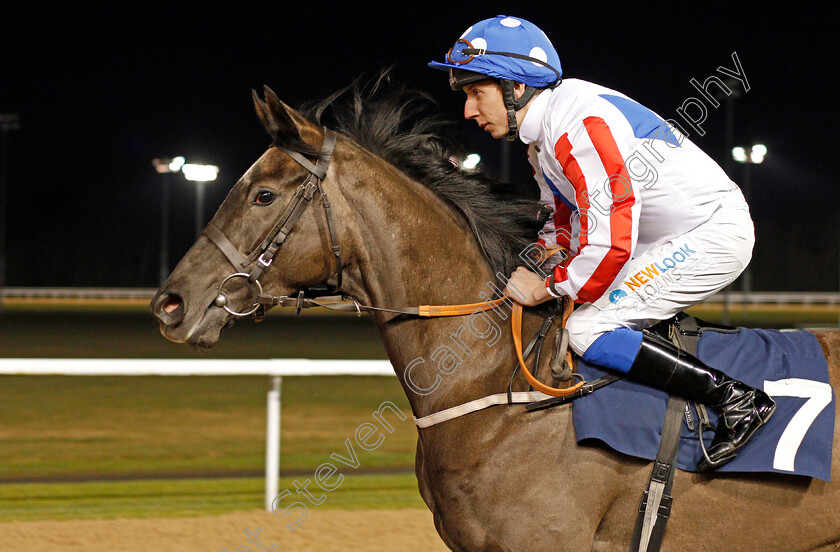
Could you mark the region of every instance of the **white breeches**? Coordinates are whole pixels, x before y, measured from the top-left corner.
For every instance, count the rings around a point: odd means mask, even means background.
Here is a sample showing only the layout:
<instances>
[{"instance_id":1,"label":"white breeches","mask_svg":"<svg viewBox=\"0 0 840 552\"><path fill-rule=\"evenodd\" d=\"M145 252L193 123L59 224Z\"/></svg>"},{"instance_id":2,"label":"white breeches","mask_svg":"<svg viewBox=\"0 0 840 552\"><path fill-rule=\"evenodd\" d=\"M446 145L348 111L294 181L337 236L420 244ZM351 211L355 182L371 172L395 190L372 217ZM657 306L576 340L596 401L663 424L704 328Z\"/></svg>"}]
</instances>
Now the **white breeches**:
<instances>
[{"instance_id":1,"label":"white breeches","mask_svg":"<svg viewBox=\"0 0 840 552\"><path fill-rule=\"evenodd\" d=\"M706 299L728 285L738 277L750 261L755 240L753 223L741 191L736 189L727 196L710 219L690 231L644 253L628 263L605 294L595 302L578 306L567 321L571 348L580 356L600 335L620 327L642 329L665 319Z\"/></svg>"}]
</instances>

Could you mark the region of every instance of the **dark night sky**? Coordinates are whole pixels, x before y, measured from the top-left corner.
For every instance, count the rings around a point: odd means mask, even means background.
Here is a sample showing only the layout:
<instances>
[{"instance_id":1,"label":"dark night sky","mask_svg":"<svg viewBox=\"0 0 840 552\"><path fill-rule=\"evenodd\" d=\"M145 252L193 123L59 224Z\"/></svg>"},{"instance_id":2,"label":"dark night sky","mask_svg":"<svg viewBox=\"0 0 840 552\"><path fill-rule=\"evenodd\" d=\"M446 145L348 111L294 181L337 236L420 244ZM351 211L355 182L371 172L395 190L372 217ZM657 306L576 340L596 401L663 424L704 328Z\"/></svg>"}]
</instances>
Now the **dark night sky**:
<instances>
[{"instance_id":1,"label":"dark night sky","mask_svg":"<svg viewBox=\"0 0 840 552\"><path fill-rule=\"evenodd\" d=\"M555 44L566 76L586 79L620 90L669 119L688 96L698 96L688 79L706 80L720 66L732 67L731 54L736 51L752 88L735 103L735 144L766 143L770 152L766 164L753 168L752 208L759 238L752 266L757 290L837 290L840 261L840 189L833 169L836 162L838 41L836 31L840 9L754 13L745 7L688 7L670 2L666 8L590 4L570 8L563 2L523 3L515 10L510 2L430 3L307 2L289 4L240 2L220 8L187 9L137 2L103 9L14 7L7 1L0 10L0 113L18 113L23 127L8 136L7 245L7 286L157 286L161 183L151 164L152 157L183 155L190 161L218 164L222 172L207 194L208 218L232 185L269 143L253 113L249 91L268 83L291 106L322 97L356 78L395 63L395 75L440 97L441 109L453 118L461 117L461 97L448 89L444 74L426 68L428 60L439 59L468 25L502 12L540 24ZM173 262L183 254L192 242L193 199L191 186L181 179L173 183L171 245ZM704 135L690 137L721 163L724 158L723 109L710 109ZM465 123L461 134L468 149L482 151L488 172L496 172L498 144ZM512 180L527 183L531 172L517 163ZM524 159L524 147L516 145L514 157ZM732 176L740 182L742 166Z\"/></svg>"}]
</instances>

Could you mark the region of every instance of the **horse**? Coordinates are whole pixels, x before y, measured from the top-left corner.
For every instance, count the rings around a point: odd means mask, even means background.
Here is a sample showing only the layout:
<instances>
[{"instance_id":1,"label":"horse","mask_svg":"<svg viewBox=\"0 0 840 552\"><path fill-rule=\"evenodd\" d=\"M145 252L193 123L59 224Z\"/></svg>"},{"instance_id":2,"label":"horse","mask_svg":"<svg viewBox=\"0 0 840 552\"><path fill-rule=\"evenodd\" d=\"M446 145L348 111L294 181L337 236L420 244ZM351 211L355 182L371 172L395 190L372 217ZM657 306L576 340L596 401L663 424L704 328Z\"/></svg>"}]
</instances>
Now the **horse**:
<instances>
[{"instance_id":1,"label":"horse","mask_svg":"<svg viewBox=\"0 0 840 552\"><path fill-rule=\"evenodd\" d=\"M288 299L282 304L301 305L300 291L323 283L366 307L375 324L416 419L508 389L515 360L514 339L509 331L497 331L506 315L504 309L469 317L423 318L402 313L393 306L473 304L500 290L500 278L522 262L519 255L533 239L539 207L533 200L506 194L482 174L456 167L460 153L439 117L422 116L430 98L405 86L389 86L382 77L370 85L355 84L321 102L296 110L283 103L268 87L252 94L257 115L271 138L271 145L234 185L203 234L178 264L150 304L163 335L171 341L209 348L217 343L223 328L260 307L254 297L268 292ZM415 468L419 490L443 542L453 551L568 550L626 550L629 546L641 496L650 475L651 462L626 456L598 444L576 444L570 405L529 412L523 406L504 403L418 430ZM674 502L662 550L797 551L837 550L840 545L840 488L837 483L790 475L693 473L677 471L672 492ZM840 331L814 331L828 361L831 386L836 392L840 383ZM527 336L538 329L546 313L537 308L525 310L522 325ZM832 467L837 474L840 440L836 423ZM301 192L315 171L322 177L302 200ZM528 390L528 384L519 373L512 382L514 392ZM334 113L334 132L321 125L326 112ZM546 359L539 364L540 379L551 381ZM323 163L325 143L335 139L328 165ZM259 266L259 279L243 271L245 266ZM294 204L310 200L313 208L294 208Z\"/></svg>"}]
</instances>

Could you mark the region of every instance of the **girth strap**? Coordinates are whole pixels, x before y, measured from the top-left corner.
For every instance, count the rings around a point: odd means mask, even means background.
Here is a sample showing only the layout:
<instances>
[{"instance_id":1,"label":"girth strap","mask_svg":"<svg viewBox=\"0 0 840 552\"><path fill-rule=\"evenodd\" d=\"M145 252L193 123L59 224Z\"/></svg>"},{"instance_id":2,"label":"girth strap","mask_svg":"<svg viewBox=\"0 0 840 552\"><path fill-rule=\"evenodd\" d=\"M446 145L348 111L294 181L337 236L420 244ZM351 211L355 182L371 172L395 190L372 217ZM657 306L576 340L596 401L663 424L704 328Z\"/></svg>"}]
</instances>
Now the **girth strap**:
<instances>
[{"instance_id":1,"label":"girth strap","mask_svg":"<svg viewBox=\"0 0 840 552\"><path fill-rule=\"evenodd\" d=\"M673 500L671 495L678 452L680 431L687 402L683 399L671 395L668 402L661 437L661 441L649 482L648 490L644 492L640 506L630 552L656 552L660 549Z\"/></svg>"},{"instance_id":2,"label":"girth strap","mask_svg":"<svg viewBox=\"0 0 840 552\"><path fill-rule=\"evenodd\" d=\"M659 447L649 482L648 490L644 492L639 509L630 550L634 552L659 552L673 501L671 494L679 449L680 433L683 419L691 412L686 400L672 395L668 400ZM668 327L669 336L676 346L696 356L701 331L698 327L697 319L680 312Z\"/></svg>"}]
</instances>

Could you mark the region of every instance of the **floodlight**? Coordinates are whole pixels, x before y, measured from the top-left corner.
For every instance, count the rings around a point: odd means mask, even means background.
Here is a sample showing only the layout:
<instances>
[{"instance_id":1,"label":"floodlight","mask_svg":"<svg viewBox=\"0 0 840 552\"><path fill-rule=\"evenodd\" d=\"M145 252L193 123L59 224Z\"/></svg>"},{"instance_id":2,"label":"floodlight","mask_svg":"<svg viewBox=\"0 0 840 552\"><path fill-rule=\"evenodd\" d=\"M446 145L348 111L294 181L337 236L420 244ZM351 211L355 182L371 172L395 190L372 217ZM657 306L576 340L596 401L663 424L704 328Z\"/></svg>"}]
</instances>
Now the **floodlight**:
<instances>
[{"instance_id":1,"label":"floodlight","mask_svg":"<svg viewBox=\"0 0 840 552\"><path fill-rule=\"evenodd\" d=\"M185 163L181 167L182 172L187 180L198 182L207 182L216 180L219 170L218 166L210 165L202 165Z\"/></svg>"},{"instance_id":2,"label":"floodlight","mask_svg":"<svg viewBox=\"0 0 840 552\"><path fill-rule=\"evenodd\" d=\"M176 172L180 171L185 163L185 158L182 156L178 156L173 158L169 164L168 167L171 172Z\"/></svg>"},{"instance_id":3,"label":"floodlight","mask_svg":"<svg viewBox=\"0 0 840 552\"><path fill-rule=\"evenodd\" d=\"M755 144L750 149L748 154L745 148L740 146L732 148L732 156L734 160L740 163L754 164L758 164L762 163L768 151L766 146L762 144Z\"/></svg>"},{"instance_id":4,"label":"floodlight","mask_svg":"<svg viewBox=\"0 0 840 552\"><path fill-rule=\"evenodd\" d=\"M750 154L750 162L756 164L762 163L767 153L767 147L761 144L757 144L752 146Z\"/></svg>"}]
</instances>

